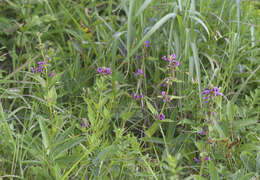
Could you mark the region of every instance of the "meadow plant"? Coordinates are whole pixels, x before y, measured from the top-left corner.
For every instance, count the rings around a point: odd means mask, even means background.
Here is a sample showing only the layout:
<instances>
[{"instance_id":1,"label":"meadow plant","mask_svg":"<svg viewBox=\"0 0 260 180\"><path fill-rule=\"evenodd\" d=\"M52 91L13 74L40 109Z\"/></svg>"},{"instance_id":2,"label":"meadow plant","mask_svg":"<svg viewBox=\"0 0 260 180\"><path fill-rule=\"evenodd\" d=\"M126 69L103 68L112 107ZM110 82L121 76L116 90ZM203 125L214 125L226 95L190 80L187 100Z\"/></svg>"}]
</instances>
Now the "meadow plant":
<instances>
[{"instance_id":1,"label":"meadow plant","mask_svg":"<svg viewBox=\"0 0 260 180\"><path fill-rule=\"evenodd\" d=\"M8 0L0 2L0 161L0 179L122 179L190 180L247 179L259 179L260 165L259 140L260 128L259 51L260 28L259 3L255 0L236 0L222 1L204 0L154 1L150 0L108 1L101 3L97 0L30 1Z\"/></svg>"}]
</instances>

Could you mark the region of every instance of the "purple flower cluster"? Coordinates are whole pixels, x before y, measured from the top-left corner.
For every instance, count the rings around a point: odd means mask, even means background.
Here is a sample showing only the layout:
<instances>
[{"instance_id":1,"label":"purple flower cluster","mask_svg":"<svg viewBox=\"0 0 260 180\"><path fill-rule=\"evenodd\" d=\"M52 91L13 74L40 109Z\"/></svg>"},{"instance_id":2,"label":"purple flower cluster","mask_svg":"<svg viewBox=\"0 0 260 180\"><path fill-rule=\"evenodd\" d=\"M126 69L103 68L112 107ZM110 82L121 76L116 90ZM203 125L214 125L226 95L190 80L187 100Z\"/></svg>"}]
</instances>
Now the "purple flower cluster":
<instances>
[{"instance_id":1,"label":"purple flower cluster","mask_svg":"<svg viewBox=\"0 0 260 180\"><path fill-rule=\"evenodd\" d=\"M148 40L145 41L145 47L147 48L152 46L150 45Z\"/></svg>"},{"instance_id":2,"label":"purple flower cluster","mask_svg":"<svg viewBox=\"0 0 260 180\"><path fill-rule=\"evenodd\" d=\"M164 120L165 119L165 115L162 113L157 115L156 114L156 118L160 120Z\"/></svg>"},{"instance_id":3,"label":"purple flower cluster","mask_svg":"<svg viewBox=\"0 0 260 180\"><path fill-rule=\"evenodd\" d=\"M196 163L200 163L200 160L198 158L194 157L194 160Z\"/></svg>"},{"instance_id":4,"label":"purple flower cluster","mask_svg":"<svg viewBox=\"0 0 260 180\"><path fill-rule=\"evenodd\" d=\"M161 93L163 97L163 102L165 103L167 100L168 99L165 91L161 91L163 92Z\"/></svg>"},{"instance_id":5,"label":"purple flower cluster","mask_svg":"<svg viewBox=\"0 0 260 180\"><path fill-rule=\"evenodd\" d=\"M142 57L143 56L137 55L136 58L138 60L140 60Z\"/></svg>"},{"instance_id":6,"label":"purple flower cluster","mask_svg":"<svg viewBox=\"0 0 260 180\"><path fill-rule=\"evenodd\" d=\"M111 74L112 74L112 72L110 68L106 67L101 67L97 69L98 74L102 75L106 75L107 76Z\"/></svg>"},{"instance_id":7,"label":"purple flower cluster","mask_svg":"<svg viewBox=\"0 0 260 180\"><path fill-rule=\"evenodd\" d=\"M217 96L223 96L223 93L221 93L219 88L217 87L213 87L212 89L208 88L207 88L201 93L206 96L202 98L207 101L204 102L207 103L208 103L211 97L212 98L213 98Z\"/></svg>"},{"instance_id":8,"label":"purple flower cluster","mask_svg":"<svg viewBox=\"0 0 260 180\"><path fill-rule=\"evenodd\" d=\"M194 157L194 161L197 163L200 163L200 160L198 158ZM209 161L210 159L209 155L208 157L207 155L205 158L206 161Z\"/></svg>"},{"instance_id":9,"label":"purple flower cluster","mask_svg":"<svg viewBox=\"0 0 260 180\"><path fill-rule=\"evenodd\" d=\"M175 54L171 54L171 55L167 57L165 56L162 57L162 60L167 61L169 62L168 67L173 67L171 66L175 67L178 67L179 65L179 61L176 60L176 55Z\"/></svg>"},{"instance_id":10,"label":"purple flower cluster","mask_svg":"<svg viewBox=\"0 0 260 180\"><path fill-rule=\"evenodd\" d=\"M35 69L32 67L31 66L31 71L34 73L39 73L43 72L44 68L44 64L48 64L47 63L43 61L39 61L38 64L38 68L35 68Z\"/></svg>"},{"instance_id":11,"label":"purple flower cluster","mask_svg":"<svg viewBox=\"0 0 260 180\"><path fill-rule=\"evenodd\" d=\"M202 135L206 135L206 131L203 130L198 134Z\"/></svg>"},{"instance_id":12,"label":"purple flower cluster","mask_svg":"<svg viewBox=\"0 0 260 180\"><path fill-rule=\"evenodd\" d=\"M141 70L143 69L138 69L138 70L135 74L135 76L142 76L142 74L145 78L145 75L143 71Z\"/></svg>"},{"instance_id":13,"label":"purple flower cluster","mask_svg":"<svg viewBox=\"0 0 260 180\"><path fill-rule=\"evenodd\" d=\"M52 77L56 75L56 73L52 72L50 74L49 72L49 77Z\"/></svg>"},{"instance_id":14,"label":"purple flower cluster","mask_svg":"<svg viewBox=\"0 0 260 180\"><path fill-rule=\"evenodd\" d=\"M131 95L135 101L137 99L142 99L143 97L143 95L139 95L134 93L131 93Z\"/></svg>"}]
</instances>

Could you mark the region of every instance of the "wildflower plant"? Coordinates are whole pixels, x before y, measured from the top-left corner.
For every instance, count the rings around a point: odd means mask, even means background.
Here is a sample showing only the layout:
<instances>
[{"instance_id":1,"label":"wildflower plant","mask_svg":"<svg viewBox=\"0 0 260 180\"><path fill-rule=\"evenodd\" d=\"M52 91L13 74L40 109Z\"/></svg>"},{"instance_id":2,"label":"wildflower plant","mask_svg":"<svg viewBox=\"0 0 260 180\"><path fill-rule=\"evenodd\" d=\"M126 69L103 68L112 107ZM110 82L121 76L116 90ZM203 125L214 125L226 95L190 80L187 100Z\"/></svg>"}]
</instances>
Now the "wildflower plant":
<instances>
[{"instance_id":1,"label":"wildflower plant","mask_svg":"<svg viewBox=\"0 0 260 180\"><path fill-rule=\"evenodd\" d=\"M51 1L44 3L35 3L35 1L0 1L0 138L0 178L35 179L165 179L258 179L260 167L259 140L259 71L259 34L258 0L231 1L174 1L124 0L118 4L112 0L100 5L100 0L82 1L73 5L73 0Z\"/></svg>"},{"instance_id":2,"label":"wildflower plant","mask_svg":"<svg viewBox=\"0 0 260 180\"><path fill-rule=\"evenodd\" d=\"M210 157L209 155L210 153L214 153L213 149L214 147L214 143L212 139L214 138L215 134L213 131L216 123L216 116L217 106L216 108L217 102L217 97L221 97L224 95L223 94L219 88L211 85L210 87L205 88L203 92L202 93L204 102L203 105L204 110L205 108L205 113L204 111L206 121L205 123L206 127L204 127L202 131L199 132L199 136L200 135L202 139L200 142L199 150L200 152L201 160L200 160L195 157L194 156L194 161L198 163L199 162L201 162L200 173L200 177L202 176L204 169L205 163L206 161L210 161Z\"/></svg>"},{"instance_id":3,"label":"wildflower plant","mask_svg":"<svg viewBox=\"0 0 260 180\"><path fill-rule=\"evenodd\" d=\"M179 61L176 60L176 56L175 54L171 54L171 55L167 57L165 56L162 57L162 60L167 62L169 64L167 65L168 77L166 79L167 89L166 91L162 91L161 93L163 100L163 107L161 112L160 115L164 114L162 113L165 107L168 100L171 100L175 97L173 96L168 95L170 90L170 88L172 84L175 79L176 68L179 66Z\"/></svg>"}]
</instances>

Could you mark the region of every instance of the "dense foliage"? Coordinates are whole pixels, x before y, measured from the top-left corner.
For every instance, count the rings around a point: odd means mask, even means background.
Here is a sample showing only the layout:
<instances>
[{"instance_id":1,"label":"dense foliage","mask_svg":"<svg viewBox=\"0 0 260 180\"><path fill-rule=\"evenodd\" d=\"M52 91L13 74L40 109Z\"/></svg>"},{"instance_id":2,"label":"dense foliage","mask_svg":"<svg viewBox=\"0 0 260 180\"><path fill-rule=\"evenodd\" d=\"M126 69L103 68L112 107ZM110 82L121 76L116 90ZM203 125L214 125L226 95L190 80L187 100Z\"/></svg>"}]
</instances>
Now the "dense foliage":
<instances>
[{"instance_id":1,"label":"dense foliage","mask_svg":"<svg viewBox=\"0 0 260 180\"><path fill-rule=\"evenodd\" d=\"M0 0L0 179L62 179L174 179L210 179L257 180L260 176L260 40L260 3L256 0L69 0Z\"/></svg>"}]
</instances>

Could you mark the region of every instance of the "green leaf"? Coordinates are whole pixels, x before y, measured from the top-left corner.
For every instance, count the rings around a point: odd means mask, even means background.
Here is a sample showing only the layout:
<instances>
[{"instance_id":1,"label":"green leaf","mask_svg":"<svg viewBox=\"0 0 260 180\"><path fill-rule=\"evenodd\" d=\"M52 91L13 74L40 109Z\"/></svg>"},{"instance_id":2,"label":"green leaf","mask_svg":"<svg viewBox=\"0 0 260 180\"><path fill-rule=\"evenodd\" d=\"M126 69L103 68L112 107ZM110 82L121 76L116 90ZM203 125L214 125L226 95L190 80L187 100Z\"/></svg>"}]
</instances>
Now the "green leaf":
<instances>
[{"instance_id":1,"label":"green leaf","mask_svg":"<svg viewBox=\"0 0 260 180\"><path fill-rule=\"evenodd\" d=\"M225 138L226 136L224 133L224 132L220 126L219 125L217 121L215 120L213 121L214 125L214 126L218 132L221 138Z\"/></svg>"},{"instance_id":2,"label":"green leaf","mask_svg":"<svg viewBox=\"0 0 260 180\"><path fill-rule=\"evenodd\" d=\"M74 122L73 125L72 125L67 129L65 131L61 131L56 137L57 138L55 138L57 142L64 140L65 138L69 136L70 133L74 130L75 126Z\"/></svg>"},{"instance_id":3,"label":"green leaf","mask_svg":"<svg viewBox=\"0 0 260 180\"><path fill-rule=\"evenodd\" d=\"M52 148L51 152L54 156L55 158L59 156L62 152L66 151L81 143L85 138L86 137L75 137L73 138L69 138L64 141L66 142L59 144L61 143L59 143Z\"/></svg>"},{"instance_id":4,"label":"green leaf","mask_svg":"<svg viewBox=\"0 0 260 180\"><path fill-rule=\"evenodd\" d=\"M145 98L146 104L148 108L151 112L151 113L155 115L158 114L158 113L150 102L146 99Z\"/></svg>"},{"instance_id":5,"label":"green leaf","mask_svg":"<svg viewBox=\"0 0 260 180\"><path fill-rule=\"evenodd\" d=\"M0 125L1 125L1 123L3 123L3 122L1 122L1 121L5 121L6 120L5 115L3 110L2 104L0 100ZM1 99L0 99L1 100Z\"/></svg>"},{"instance_id":6,"label":"green leaf","mask_svg":"<svg viewBox=\"0 0 260 180\"><path fill-rule=\"evenodd\" d=\"M57 96L56 89L54 85L50 90L48 94L47 102L51 104L51 105L55 105L56 104Z\"/></svg>"},{"instance_id":7,"label":"green leaf","mask_svg":"<svg viewBox=\"0 0 260 180\"><path fill-rule=\"evenodd\" d=\"M112 145L107 147L102 151L101 151L93 161L93 164L97 164L101 161L102 161L106 160L109 156L111 157L118 152L118 147L114 145Z\"/></svg>"},{"instance_id":8,"label":"green leaf","mask_svg":"<svg viewBox=\"0 0 260 180\"><path fill-rule=\"evenodd\" d=\"M148 6L153 0L145 0L145 1L135 15L134 19L135 19L141 15L141 14Z\"/></svg>"},{"instance_id":9,"label":"green leaf","mask_svg":"<svg viewBox=\"0 0 260 180\"><path fill-rule=\"evenodd\" d=\"M193 42L191 42L191 44L193 55L193 59L195 64L195 68L197 77L198 88L200 100L200 104L202 108L202 103L201 88L201 80L200 65L200 60L198 54L197 45Z\"/></svg>"},{"instance_id":10,"label":"green leaf","mask_svg":"<svg viewBox=\"0 0 260 180\"><path fill-rule=\"evenodd\" d=\"M49 153L49 149L48 149L50 145L50 137L48 132L48 128L46 126L44 122L44 118L41 116L37 116L37 119L40 126L42 138L43 143L44 147L47 151L47 153Z\"/></svg>"},{"instance_id":11,"label":"green leaf","mask_svg":"<svg viewBox=\"0 0 260 180\"><path fill-rule=\"evenodd\" d=\"M253 171L252 165L252 161L249 155L250 155L249 152L245 151L243 151L242 153L241 151L240 158L242 161L244 165L247 169L249 171Z\"/></svg>"},{"instance_id":12,"label":"green leaf","mask_svg":"<svg viewBox=\"0 0 260 180\"><path fill-rule=\"evenodd\" d=\"M237 180L255 180L251 178L256 177L256 174L251 172L252 173L247 173L247 174L243 176L238 178Z\"/></svg>"},{"instance_id":13,"label":"green leaf","mask_svg":"<svg viewBox=\"0 0 260 180\"><path fill-rule=\"evenodd\" d=\"M181 96L176 96L170 95L170 97L169 95L170 99L181 99L185 97Z\"/></svg>"},{"instance_id":14,"label":"green leaf","mask_svg":"<svg viewBox=\"0 0 260 180\"><path fill-rule=\"evenodd\" d=\"M88 102L88 109L87 107L88 111L88 118L91 124L91 125L95 126L96 122L96 112L93 111L92 107L92 103Z\"/></svg>"},{"instance_id":15,"label":"green leaf","mask_svg":"<svg viewBox=\"0 0 260 180\"><path fill-rule=\"evenodd\" d=\"M204 148L205 142L203 141L196 141L195 144L198 149L198 150L202 152Z\"/></svg>"},{"instance_id":16,"label":"green leaf","mask_svg":"<svg viewBox=\"0 0 260 180\"><path fill-rule=\"evenodd\" d=\"M231 101L229 101L227 105L227 116L229 121L232 122L234 118L234 111L235 113L234 107L234 103Z\"/></svg>"},{"instance_id":17,"label":"green leaf","mask_svg":"<svg viewBox=\"0 0 260 180\"><path fill-rule=\"evenodd\" d=\"M45 15L40 17L40 20L43 22L48 23L52 21L56 21L57 20L54 16L47 14Z\"/></svg>"},{"instance_id":18,"label":"green leaf","mask_svg":"<svg viewBox=\"0 0 260 180\"><path fill-rule=\"evenodd\" d=\"M233 128L237 130L247 126L257 124L258 120L253 118L245 120L236 120L232 123L235 123L233 124Z\"/></svg>"},{"instance_id":19,"label":"green leaf","mask_svg":"<svg viewBox=\"0 0 260 180\"><path fill-rule=\"evenodd\" d=\"M212 161L210 161L209 164L209 168L210 180L219 180L219 178L218 174L217 169Z\"/></svg>"},{"instance_id":20,"label":"green leaf","mask_svg":"<svg viewBox=\"0 0 260 180\"><path fill-rule=\"evenodd\" d=\"M144 42L150 38L150 36L156 32L162 25L166 23L169 19L177 17L175 13L170 13L166 15L157 22L145 35L139 42L135 47L128 55L126 59L118 66L118 69L126 63L131 56L133 56L144 43Z\"/></svg>"},{"instance_id":21,"label":"green leaf","mask_svg":"<svg viewBox=\"0 0 260 180\"><path fill-rule=\"evenodd\" d=\"M148 137L151 137L159 128L160 121L159 123L159 121L155 121L152 125L145 133Z\"/></svg>"},{"instance_id":22,"label":"green leaf","mask_svg":"<svg viewBox=\"0 0 260 180\"><path fill-rule=\"evenodd\" d=\"M257 151L256 164L256 171L259 172L260 172L260 150L258 153Z\"/></svg>"},{"instance_id":23,"label":"green leaf","mask_svg":"<svg viewBox=\"0 0 260 180\"><path fill-rule=\"evenodd\" d=\"M33 75L28 75L30 76L41 84L42 88L46 88L46 83L45 79L41 78L39 75L31 74Z\"/></svg>"},{"instance_id":24,"label":"green leaf","mask_svg":"<svg viewBox=\"0 0 260 180\"><path fill-rule=\"evenodd\" d=\"M253 151L260 151L260 146L258 145L248 143L246 144L242 144L238 149L238 151L242 152L243 151L250 151L248 152Z\"/></svg>"},{"instance_id":25,"label":"green leaf","mask_svg":"<svg viewBox=\"0 0 260 180\"><path fill-rule=\"evenodd\" d=\"M77 154L72 154L68 156L66 153L64 156L60 156L60 157L55 159L55 163L57 163L59 167L63 168L67 168L69 167L74 163L79 160L80 156Z\"/></svg>"}]
</instances>

